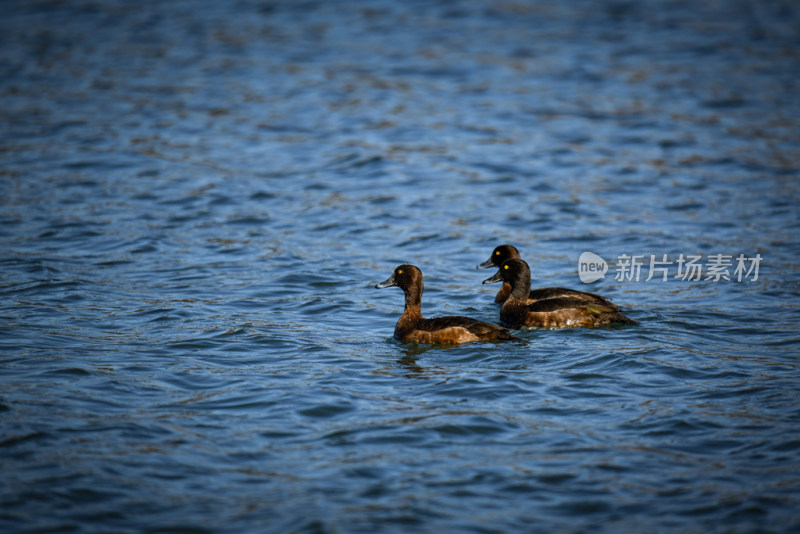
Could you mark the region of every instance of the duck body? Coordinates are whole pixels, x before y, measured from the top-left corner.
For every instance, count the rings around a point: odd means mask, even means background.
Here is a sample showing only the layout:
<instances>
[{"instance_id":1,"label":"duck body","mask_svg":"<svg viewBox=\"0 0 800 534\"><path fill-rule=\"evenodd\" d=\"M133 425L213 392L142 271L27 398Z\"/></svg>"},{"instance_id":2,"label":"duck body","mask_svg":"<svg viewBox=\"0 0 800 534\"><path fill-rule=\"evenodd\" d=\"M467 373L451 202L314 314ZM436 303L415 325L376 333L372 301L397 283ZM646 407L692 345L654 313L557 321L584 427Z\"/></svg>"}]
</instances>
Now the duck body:
<instances>
[{"instance_id":1,"label":"duck body","mask_svg":"<svg viewBox=\"0 0 800 534\"><path fill-rule=\"evenodd\" d=\"M496 274L482 283L490 283L502 281L510 284L511 290L500 311L500 318L502 323L512 328L534 327L547 328L582 327L594 327L614 323L639 324L621 313L617 306L566 296L561 296L539 300L532 303L527 302L530 292L530 270L527 263L520 259L509 259L504 262Z\"/></svg>"},{"instance_id":2,"label":"duck body","mask_svg":"<svg viewBox=\"0 0 800 534\"><path fill-rule=\"evenodd\" d=\"M595 327L615 323L637 324L634 320L630 319L614 308L580 299L561 297L538 301L530 304L526 301L510 298L501 307L500 316L501 322L515 328L529 327L548 328Z\"/></svg>"},{"instance_id":3,"label":"duck body","mask_svg":"<svg viewBox=\"0 0 800 534\"><path fill-rule=\"evenodd\" d=\"M576 299L589 303L596 303L617 310L617 306L605 298L597 294L559 287L530 289L525 300L529 305L543 300L563 298ZM496 247L488 260L478 265L478 270L493 267L499 268L507 259L520 259L518 248L507 244ZM508 299L512 289L511 285L504 280L502 286L495 297L495 302L501 305Z\"/></svg>"},{"instance_id":4,"label":"duck body","mask_svg":"<svg viewBox=\"0 0 800 534\"><path fill-rule=\"evenodd\" d=\"M394 337L400 341L408 343L449 345L475 341L513 340L518 339L505 328L497 325L462 316L445 316L433 318L424 318L421 313L421 297L423 290L423 280L421 271L413 265L399 265L390 278L374 287L379 288L397 286L404 290L405 304L404 310L395 327Z\"/></svg>"},{"instance_id":5,"label":"duck body","mask_svg":"<svg viewBox=\"0 0 800 534\"><path fill-rule=\"evenodd\" d=\"M457 344L474 341L506 340L515 339L506 329L499 326L463 316L445 316L433 318L414 317L410 314L404 312L395 328L394 337L403 342L422 344Z\"/></svg>"}]
</instances>

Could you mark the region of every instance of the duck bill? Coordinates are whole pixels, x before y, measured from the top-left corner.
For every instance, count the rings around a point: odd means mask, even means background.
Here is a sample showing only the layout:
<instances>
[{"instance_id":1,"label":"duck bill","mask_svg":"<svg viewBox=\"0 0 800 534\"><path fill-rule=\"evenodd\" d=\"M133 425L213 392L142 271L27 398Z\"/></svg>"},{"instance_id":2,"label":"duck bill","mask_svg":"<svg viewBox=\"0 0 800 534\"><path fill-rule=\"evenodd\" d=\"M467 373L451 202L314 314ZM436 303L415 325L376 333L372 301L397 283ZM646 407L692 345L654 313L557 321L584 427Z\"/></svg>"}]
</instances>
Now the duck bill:
<instances>
[{"instance_id":1,"label":"duck bill","mask_svg":"<svg viewBox=\"0 0 800 534\"><path fill-rule=\"evenodd\" d=\"M388 279L376 285L375 288L380 288L378 289L395 286L396 284L393 276Z\"/></svg>"},{"instance_id":2,"label":"duck bill","mask_svg":"<svg viewBox=\"0 0 800 534\"><path fill-rule=\"evenodd\" d=\"M499 269L493 276L483 281L482 284L486 284L499 282L503 281L502 277L501 272Z\"/></svg>"},{"instance_id":3,"label":"duck bill","mask_svg":"<svg viewBox=\"0 0 800 534\"><path fill-rule=\"evenodd\" d=\"M476 269L486 269L494 266L494 263L492 262L492 258L491 258L476 266Z\"/></svg>"}]
</instances>

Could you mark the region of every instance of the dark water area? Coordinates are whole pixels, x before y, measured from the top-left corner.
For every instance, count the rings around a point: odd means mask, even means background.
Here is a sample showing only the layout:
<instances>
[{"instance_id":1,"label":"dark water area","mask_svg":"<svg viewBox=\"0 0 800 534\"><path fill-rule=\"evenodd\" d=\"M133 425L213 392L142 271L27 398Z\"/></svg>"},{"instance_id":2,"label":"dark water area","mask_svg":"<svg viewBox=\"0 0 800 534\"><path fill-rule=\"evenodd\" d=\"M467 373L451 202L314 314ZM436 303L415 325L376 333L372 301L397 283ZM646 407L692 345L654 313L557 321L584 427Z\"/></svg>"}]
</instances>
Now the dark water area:
<instances>
[{"instance_id":1,"label":"dark water area","mask_svg":"<svg viewBox=\"0 0 800 534\"><path fill-rule=\"evenodd\" d=\"M792 1L346 2L280 1L31 1L4 1L0 21L0 528L4 532L248 532L303 533L386 532L788 532L800 530L800 309L800 5ZM622 306L639 326L519 331L522 343L474 343L453 347L405 345L391 338L404 301L398 288L374 289L399 263L414 263L425 273L424 315L466 315L497 323L496 286L480 285L492 272L474 270L502 242L516 245L533 269L534 287L561 286L598 292ZM605 278L588 286L579 279L578 257L589 251L609 262ZM680 276L679 258L700 257L700 278ZM633 256L642 260L640 276L624 267ZM651 255L666 267L652 273Z\"/></svg>"}]
</instances>

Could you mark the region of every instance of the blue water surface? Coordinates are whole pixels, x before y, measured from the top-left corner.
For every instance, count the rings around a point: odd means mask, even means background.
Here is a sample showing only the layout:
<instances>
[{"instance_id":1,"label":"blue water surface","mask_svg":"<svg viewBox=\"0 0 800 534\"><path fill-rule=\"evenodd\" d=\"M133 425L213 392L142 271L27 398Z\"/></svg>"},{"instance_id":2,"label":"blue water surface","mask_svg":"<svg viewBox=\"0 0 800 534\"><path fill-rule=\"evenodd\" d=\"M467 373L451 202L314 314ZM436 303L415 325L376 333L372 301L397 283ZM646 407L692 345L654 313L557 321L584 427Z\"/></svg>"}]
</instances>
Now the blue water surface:
<instances>
[{"instance_id":1,"label":"blue water surface","mask_svg":"<svg viewBox=\"0 0 800 534\"><path fill-rule=\"evenodd\" d=\"M800 530L800 241L800 7L794 2L569 1L565 2L415 1L13 1L4 2L0 28L0 530L6 532L372 533L377 532L789 532ZM480 285L492 272L474 270L501 243L514 243L532 267L535 287L562 286L601 292L641 323L631 327L520 331L523 342L436 347L405 345L391 338L404 301L398 288L374 289L399 263L414 263L425 273L424 315L458 314L498 322L495 287ZM605 279L586 286L578 278L578 257L592 251L609 263ZM700 255L700 280L679 277L677 259ZM717 254L731 262L723 278L710 275L707 266ZM667 261L667 279L649 270L650 257ZM643 262L639 278L623 267L635 255ZM756 271L734 273L740 254Z\"/></svg>"}]
</instances>

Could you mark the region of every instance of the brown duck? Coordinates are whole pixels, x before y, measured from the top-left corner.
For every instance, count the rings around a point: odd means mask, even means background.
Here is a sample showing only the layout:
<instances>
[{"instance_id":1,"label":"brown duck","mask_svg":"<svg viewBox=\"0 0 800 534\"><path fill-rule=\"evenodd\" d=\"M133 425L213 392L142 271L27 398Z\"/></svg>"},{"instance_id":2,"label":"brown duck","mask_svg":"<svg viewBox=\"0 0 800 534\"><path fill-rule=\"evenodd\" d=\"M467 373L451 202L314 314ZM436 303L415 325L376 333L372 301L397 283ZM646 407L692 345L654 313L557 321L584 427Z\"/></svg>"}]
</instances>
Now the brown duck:
<instances>
[{"instance_id":1,"label":"brown duck","mask_svg":"<svg viewBox=\"0 0 800 534\"><path fill-rule=\"evenodd\" d=\"M434 318L424 318L421 314L421 298L423 291L423 277L421 272L416 266L404 264L397 267L390 278L376 285L376 288L399 286L405 293L405 308L395 327L394 337L402 342L424 344L439 344L448 345L474 341L512 340L517 339L505 328L464 316L446 316Z\"/></svg>"},{"instance_id":2,"label":"brown duck","mask_svg":"<svg viewBox=\"0 0 800 534\"><path fill-rule=\"evenodd\" d=\"M554 287L549 287L530 290L527 298L528 305L538 301L557 298L566 298L579 299L588 302L598 303L615 310L619 309L617 306L602 296L591 293L565 288ZM500 267L507 259L520 259L520 254L517 248L511 245L505 244L495 248L489 259L482 263L476 266L477 269L484 269L492 267ZM505 302L511 292L511 285L504 281L500 289L495 297L495 302L501 304Z\"/></svg>"},{"instance_id":3,"label":"brown duck","mask_svg":"<svg viewBox=\"0 0 800 534\"><path fill-rule=\"evenodd\" d=\"M639 324L618 311L617 307L595 302L588 302L584 299L567 297L548 298L528 304L528 297L530 293L530 270L527 263L520 259L509 259L504 262L496 274L483 282L484 284L503 281L508 283L511 288L510 294L501 307L500 318L502 323L512 328L533 327L552 328L575 327L593 327L615 323Z\"/></svg>"}]
</instances>

